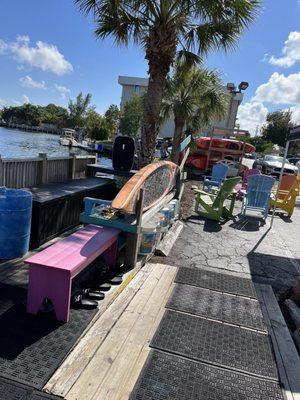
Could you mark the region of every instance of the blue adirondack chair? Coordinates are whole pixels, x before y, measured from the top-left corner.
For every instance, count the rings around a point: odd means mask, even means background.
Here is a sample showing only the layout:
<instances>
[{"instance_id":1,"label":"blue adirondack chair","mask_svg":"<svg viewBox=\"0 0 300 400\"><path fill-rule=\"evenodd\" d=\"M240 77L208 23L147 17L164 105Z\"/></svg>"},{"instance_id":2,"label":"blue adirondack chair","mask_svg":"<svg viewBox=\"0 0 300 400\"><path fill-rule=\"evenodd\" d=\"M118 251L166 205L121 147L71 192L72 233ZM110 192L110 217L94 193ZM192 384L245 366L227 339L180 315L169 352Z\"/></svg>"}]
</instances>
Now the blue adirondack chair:
<instances>
[{"instance_id":1,"label":"blue adirondack chair","mask_svg":"<svg viewBox=\"0 0 300 400\"><path fill-rule=\"evenodd\" d=\"M213 166L212 170L212 174L209 178L209 176L204 176L203 190L210 191L212 187L215 187L220 188L221 185L226 177L228 170L228 166L224 164L217 164Z\"/></svg>"},{"instance_id":2,"label":"blue adirondack chair","mask_svg":"<svg viewBox=\"0 0 300 400\"><path fill-rule=\"evenodd\" d=\"M271 192L275 182L275 180L273 177L265 175L254 175L248 177L248 185L247 192L244 198L242 206L242 215L260 218L266 220L268 214L271 195Z\"/></svg>"}]
</instances>

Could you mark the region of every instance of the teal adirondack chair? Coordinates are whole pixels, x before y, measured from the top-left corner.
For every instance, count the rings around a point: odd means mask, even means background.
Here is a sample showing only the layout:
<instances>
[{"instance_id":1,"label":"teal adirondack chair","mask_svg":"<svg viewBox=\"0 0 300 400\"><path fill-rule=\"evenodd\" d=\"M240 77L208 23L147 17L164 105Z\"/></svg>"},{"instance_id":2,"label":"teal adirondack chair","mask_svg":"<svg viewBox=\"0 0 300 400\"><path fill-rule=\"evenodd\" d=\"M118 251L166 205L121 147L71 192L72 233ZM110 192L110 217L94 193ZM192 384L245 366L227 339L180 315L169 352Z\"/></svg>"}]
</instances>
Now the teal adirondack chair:
<instances>
[{"instance_id":1,"label":"teal adirondack chair","mask_svg":"<svg viewBox=\"0 0 300 400\"><path fill-rule=\"evenodd\" d=\"M266 175L253 175L248 178L248 185L247 192L244 198L242 206L242 214L245 216L249 216L259 218L266 220L268 214L271 197L271 192L275 182L275 180L273 177Z\"/></svg>"},{"instance_id":2,"label":"teal adirondack chair","mask_svg":"<svg viewBox=\"0 0 300 400\"><path fill-rule=\"evenodd\" d=\"M196 192L195 205L195 211L198 215L214 220L219 221L223 219L228 219L233 217L233 211L236 198L236 193L234 193L234 189L236 185L240 182L241 178L239 177L233 177L235 178L226 179L223 183L218 193L216 194L207 193L201 190L197 189L192 189ZM230 206L228 209L224 204L225 200L231 195L232 195ZM199 210L199 206L201 206L203 210Z\"/></svg>"}]
</instances>

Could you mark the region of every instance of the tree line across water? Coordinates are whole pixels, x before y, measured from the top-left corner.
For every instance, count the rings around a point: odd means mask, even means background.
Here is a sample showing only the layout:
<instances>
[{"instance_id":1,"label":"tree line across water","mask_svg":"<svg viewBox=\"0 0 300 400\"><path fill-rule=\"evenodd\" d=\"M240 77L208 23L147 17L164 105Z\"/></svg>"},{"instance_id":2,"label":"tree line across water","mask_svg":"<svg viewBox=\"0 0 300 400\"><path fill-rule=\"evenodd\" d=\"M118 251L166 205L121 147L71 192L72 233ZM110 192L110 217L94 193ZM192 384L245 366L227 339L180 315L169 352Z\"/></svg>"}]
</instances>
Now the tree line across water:
<instances>
[{"instance_id":1,"label":"tree line across water","mask_svg":"<svg viewBox=\"0 0 300 400\"><path fill-rule=\"evenodd\" d=\"M42 124L51 124L59 129L64 128L84 128L88 137L98 140L105 140L116 133L119 124L120 114L119 108L115 105L111 105L103 115L99 114L91 103L92 94L84 95L80 92L75 100L70 99L67 108L62 107L51 103L46 106L34 105L29 103L13 107L4 107L0 112L0 119L8 123L23 124L30 126L39 126Z\"/></svg>"}]
</instances>

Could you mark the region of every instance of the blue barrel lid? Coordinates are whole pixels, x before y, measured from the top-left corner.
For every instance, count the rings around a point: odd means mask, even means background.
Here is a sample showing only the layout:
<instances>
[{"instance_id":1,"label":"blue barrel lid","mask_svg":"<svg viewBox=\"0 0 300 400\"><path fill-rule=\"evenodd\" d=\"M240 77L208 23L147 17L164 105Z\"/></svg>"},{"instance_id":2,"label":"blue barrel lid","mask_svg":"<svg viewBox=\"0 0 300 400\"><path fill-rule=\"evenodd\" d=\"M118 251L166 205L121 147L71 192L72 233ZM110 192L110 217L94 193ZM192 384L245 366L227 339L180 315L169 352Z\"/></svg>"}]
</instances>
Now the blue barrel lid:
<instances>
[{"instance_id":1,"label":"blue barrel lid","mask_svg":"<svg viewBox=\"0 0 300 400\"><path fill-rule=\"evenodd\" d=\"M27 190L21 189L13 189L2 187L0 189L0 210L3 211L24 210L32 207L32 193Z\"/></svg>"}]
</instances>

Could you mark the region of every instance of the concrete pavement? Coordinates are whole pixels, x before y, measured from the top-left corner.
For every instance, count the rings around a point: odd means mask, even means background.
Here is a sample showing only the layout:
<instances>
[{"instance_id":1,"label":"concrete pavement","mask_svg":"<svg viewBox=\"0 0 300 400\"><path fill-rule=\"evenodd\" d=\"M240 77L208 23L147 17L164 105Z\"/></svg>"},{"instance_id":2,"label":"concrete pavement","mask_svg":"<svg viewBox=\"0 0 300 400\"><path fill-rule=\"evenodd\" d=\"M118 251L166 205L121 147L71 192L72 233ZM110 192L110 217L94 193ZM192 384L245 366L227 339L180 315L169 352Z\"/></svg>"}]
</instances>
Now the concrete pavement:
<instances>
[{"instance_id":1,"label":"concrete pavement","mask_svg":"<svg viewBox=\"0 0 300 400\"><path fill-rule=\"evenodd\" d=\"M291 220L276 215L273 228L270 229L270 216L265 225L261 228L256 220L247 220L237 217L235 221L229 221L223 224L199 218L191 209L190 215L186 218L184 228L174 246L168 258L159 258L160 261L170 265L200 268L247 277L251 276L254 282L271 284L275 292L279 296L292 286L296 277L300 275L300 200ZM236 214L240 211L241 203L237 201Z\"/></svg>"}]
</instances>

